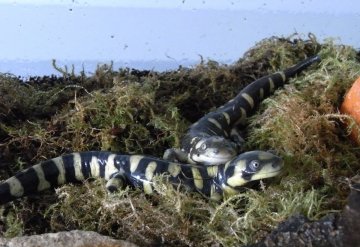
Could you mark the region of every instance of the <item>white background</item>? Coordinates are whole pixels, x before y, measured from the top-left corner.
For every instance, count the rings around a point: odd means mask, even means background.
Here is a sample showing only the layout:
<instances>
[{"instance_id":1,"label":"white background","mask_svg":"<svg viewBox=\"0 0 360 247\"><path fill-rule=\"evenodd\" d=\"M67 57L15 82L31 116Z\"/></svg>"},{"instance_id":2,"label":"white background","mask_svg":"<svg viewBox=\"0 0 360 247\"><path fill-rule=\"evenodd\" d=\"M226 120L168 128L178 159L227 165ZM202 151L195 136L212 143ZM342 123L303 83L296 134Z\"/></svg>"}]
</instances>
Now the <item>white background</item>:
<instances>
[{"instance_id":1,"label":"white background","mask_svg":"<svg viewBox=\"0 0 360 247\"><path fill-rule=\"evenodd\" d=\"M207 59L212 59L225 63L232 63L242 56L244 52L261 39L275 35L287 37L295 32L303 34L304 39L309 32L314 33L320 41L329 37L337 38L337 42L360 48L360 1L354 0L333 1L317 0L274 0L270 1L250 0L142 0L102 1L62 0L12 1L0 0L0 73L13 73L20 76L50 74L55 73L51 66L51 59L56 59L62 64L75 64L76 71L80 71L83 65L87 71L93 71L97 63L114 61L116 66L128 66L143 69L161 70L175 68L182 64L187 66L199 62L200 55Z\"/></svg>"}]
</instances>

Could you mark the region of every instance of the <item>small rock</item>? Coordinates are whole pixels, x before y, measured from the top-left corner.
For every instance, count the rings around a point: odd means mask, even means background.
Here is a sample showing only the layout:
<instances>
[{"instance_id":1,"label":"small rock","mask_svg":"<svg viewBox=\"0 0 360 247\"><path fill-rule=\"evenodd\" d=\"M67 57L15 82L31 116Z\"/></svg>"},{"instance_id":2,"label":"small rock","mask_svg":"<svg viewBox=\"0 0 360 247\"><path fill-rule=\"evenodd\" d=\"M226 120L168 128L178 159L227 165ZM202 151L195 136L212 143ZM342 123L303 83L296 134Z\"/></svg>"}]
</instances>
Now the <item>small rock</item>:
<instances>
[{"instance_id":1,"label":"small rock","mask_svg":"<svg viewBox=\"0 0 360 247\"><path fill-rule=\"evenodd\" d=\"M330 214L318 221L312 222L303 215L295 215L291 217L287 220L279 225L277 229L267 236L262 242L250 246L253 247L265 247L288 246L304 247L311 246L321 247L340 246L344 246L341 244L342 236L342 232L338 228L337 224L338 220L334 214Z\"/></svg>"},{"instance_id":2,"label":"small rock","mask_svg":"<svg viewBox=\"0 0 360 247\"><path fill-rule=\"evenodd\" d=\"M348 199L348 203L343 210L342 215L341 223L343 227L344 237L344 246L360 246L360 236L359 232L360 226L360 176L358 175L351 179L350 184L351 191Z\"/></svg>"},{"instance_id":3,"label":"small rock","mask_svg":"<svg viewBox=\"0 0 360 247\"><path fill-rule=\"evenodd\" d=\"M137 245L131 243L126 241L120 240L116 240L106 236L101 235L95 232L87 231L73 230L75 231L52 233L29 236L17 237L10 239L0 238L0 246L9 247L41 247L46 246L53 247L90 247L94 246L101 247L136 247Z\"/></svg>"},{"instance_id":4,"label":"small rock","mask_svg":"<svg viewBox=\"0 0 360 247\"><path fill-rule=\"evenodd\" d=\"M279 225L277 229L267 236L260 242L247 247L264 247L287 246L293 246L304 247L308 246L325 247L329 246L336 247L360 247L360 236L359 232L360 226L360 176L356 176L350 180L351 193L348 198L348 203L340 214L330 214L317 221L311 221L302 215L294 215Z\"/></svg>"}]
</instances>

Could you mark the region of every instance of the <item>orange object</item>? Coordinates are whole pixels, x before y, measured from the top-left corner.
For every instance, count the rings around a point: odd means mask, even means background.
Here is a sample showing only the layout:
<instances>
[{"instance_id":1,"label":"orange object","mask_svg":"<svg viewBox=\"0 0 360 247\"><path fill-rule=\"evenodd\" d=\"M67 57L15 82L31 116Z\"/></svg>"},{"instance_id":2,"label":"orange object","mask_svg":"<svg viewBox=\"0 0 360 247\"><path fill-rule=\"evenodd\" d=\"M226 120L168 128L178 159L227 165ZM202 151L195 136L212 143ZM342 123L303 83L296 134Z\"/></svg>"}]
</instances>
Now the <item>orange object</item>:
<instances>
[{"instance_id":1,"label":"orange object","mask_svg":"<svg viewBox=\"0 0 360 247\"><path fill-rule=\"evenodd\" d=\"M353 117L353 118L360 129L360 76L354 83L350 89L345 96L345 97L340 109L340 113L347 114ZM359 133L354 127L350 135L351 139L358 143L360 146L360 138Z\"/></svg>"}]
</instances>

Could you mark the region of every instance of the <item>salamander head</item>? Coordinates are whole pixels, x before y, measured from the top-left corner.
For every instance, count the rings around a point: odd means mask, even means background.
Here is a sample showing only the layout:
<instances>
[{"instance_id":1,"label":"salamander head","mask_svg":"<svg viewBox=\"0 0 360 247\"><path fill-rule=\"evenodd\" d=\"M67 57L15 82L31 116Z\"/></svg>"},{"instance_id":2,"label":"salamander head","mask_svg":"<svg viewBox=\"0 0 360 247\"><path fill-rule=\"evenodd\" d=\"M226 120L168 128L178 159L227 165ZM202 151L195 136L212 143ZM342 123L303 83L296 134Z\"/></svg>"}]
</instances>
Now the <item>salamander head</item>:
<instances>
[{"instance_id":1,"label":"salamander head","mask_svg":"<svg viewBox=\"0 0 360 247\"><path fill-rule=\"evenodd\" d=\"M224 186L228 186L234 188L241 186L251 181L259 180L276 176L280 173L283 166L283 161L280 157L273 154L273 153L262 151L249 151L241 154L226 164L224 170Z\"/></svg>"},{"instance_id":2,"label":"salamander head","mask_svg":"<svg viewBox=\"0 0 360 247\"><path fill-rule=\"evenodd\" d=\"M201 163L205 165L217 165L224 164L236 156L238 148L236 144L222 137L216 136L211 136L209 137L203 137L196 141L192 142L192 147L190 151L190 159L197 163Z\"/></svg>"}]
</instances>

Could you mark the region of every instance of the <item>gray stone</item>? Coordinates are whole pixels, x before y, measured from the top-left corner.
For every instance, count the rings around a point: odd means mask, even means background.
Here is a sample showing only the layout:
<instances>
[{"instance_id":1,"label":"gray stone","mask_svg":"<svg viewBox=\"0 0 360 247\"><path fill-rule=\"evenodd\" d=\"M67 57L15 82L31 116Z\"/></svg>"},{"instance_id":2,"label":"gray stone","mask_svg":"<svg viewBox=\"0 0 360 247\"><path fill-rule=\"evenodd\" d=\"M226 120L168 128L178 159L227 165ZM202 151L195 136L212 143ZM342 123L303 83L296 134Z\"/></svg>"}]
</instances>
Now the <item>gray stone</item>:
<instances>
[{"instance_id":1,"label":"gray stone","mask_svg":"<svg viewBox=\"0 0 360 247\"><path fill-rule=\"evenodd\" d=\"M17 237L10 239L0 238L0 247L53 247L90 247L94 246L101 247L136 247L137 245L131 243L126 241L120 240L116 240L106 236L103 236L95 232L74 230L75 231L52 233L29 236Z\"/></svg>"}]
</instances>

